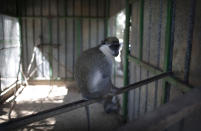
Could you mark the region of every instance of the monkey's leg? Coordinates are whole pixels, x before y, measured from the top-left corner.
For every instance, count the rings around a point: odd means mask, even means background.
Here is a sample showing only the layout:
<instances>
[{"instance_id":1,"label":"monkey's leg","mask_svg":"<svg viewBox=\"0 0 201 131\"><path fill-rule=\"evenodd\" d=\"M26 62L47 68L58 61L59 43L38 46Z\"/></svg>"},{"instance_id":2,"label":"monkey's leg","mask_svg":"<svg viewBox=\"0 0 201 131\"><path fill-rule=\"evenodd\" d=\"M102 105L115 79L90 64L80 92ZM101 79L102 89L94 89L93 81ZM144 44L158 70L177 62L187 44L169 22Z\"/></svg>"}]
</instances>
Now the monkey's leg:
<instances>
[{"instance_id":1,"label":"monkey's leg","mask_svg":"<svg viewBox=\"0 0 201 131\"><path fill-rule=\"evenodd\" d=\"M85 106L86 113L87 117L87 125L88 131L90 131L90 117L89 106Z\"/></svg>"}]
</instances>

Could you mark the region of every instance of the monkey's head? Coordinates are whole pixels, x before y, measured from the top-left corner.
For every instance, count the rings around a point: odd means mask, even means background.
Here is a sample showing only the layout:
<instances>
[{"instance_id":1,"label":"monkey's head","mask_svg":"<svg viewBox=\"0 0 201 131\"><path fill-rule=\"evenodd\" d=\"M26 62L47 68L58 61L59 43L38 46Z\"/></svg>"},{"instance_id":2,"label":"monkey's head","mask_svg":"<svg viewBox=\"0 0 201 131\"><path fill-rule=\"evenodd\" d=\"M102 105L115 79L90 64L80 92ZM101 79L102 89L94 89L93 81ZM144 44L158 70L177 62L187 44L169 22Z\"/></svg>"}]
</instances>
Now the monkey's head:
<instances>
[{"instance_id":1,"label":"monkey's head","mask_svg":"<svg viewBox=\"0 0 201 131\"><path fill-rule=\"evenodd\" d=\"M102 47L106 48L104 49L108 51L108 53L109 53L113 56L115 57L118 56L120 47L121 46L119 42L118 38L114 37L109 37L107 38L101 42L101 47Z\"/></svg>"}]
</instances>

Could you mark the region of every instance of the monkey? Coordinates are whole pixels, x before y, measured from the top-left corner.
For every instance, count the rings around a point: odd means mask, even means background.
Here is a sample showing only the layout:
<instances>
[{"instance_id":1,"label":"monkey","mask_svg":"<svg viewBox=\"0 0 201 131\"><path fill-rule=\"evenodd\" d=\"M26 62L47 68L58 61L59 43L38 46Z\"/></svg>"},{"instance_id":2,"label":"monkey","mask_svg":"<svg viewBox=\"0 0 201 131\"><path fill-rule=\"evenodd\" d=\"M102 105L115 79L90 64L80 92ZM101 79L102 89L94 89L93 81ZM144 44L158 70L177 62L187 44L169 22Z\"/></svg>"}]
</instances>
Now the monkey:
<instances>
[{"instance_id":1,"label":"monkey","mask_svg":"<svg viewBox=\"0 0 201 131\"><path fill-rule=\"evenodd\" d=\"M97 46L93 48L91 48L85 51L80 55L76 61L75 66L75 80L79 89L80 89L82 96L87 100L100 98L110 93L113 93L119 89L113 85L112 82L111 78L112 74L112 69L114 62L114 58L119 55L120 45L118 38L114 37L109 37L104 40ZM112 112L113 111L118 112L120 106L116 97L112 97L114 98L104 101L104 109L106 113ZM85 108L87 113L88 125L88 130L90 130L90 127L89 108L87 105Z\"/></svg>"}]
</instances>

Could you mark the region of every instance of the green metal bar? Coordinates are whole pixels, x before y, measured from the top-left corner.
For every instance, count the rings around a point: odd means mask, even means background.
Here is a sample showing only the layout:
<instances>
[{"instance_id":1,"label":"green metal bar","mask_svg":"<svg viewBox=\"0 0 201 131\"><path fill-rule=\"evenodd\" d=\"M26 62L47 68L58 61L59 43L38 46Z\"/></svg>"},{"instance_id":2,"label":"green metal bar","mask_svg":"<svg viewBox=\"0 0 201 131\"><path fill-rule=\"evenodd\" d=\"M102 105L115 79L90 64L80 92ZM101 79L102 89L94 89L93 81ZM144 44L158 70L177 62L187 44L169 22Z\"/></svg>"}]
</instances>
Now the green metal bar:
<instances>
[{"instance_id":1,"label":"green metal bar","mask_svg":"<svg viewBox=\"0 0 201 131\"><path fill-rule=\"evenodd\" d=\"M104 19L107 17L97 16L99 17L93 16L23 16L22 19L38 19L42 18L47 19L56 19L54 18L66 19L71 18L72 20L72 18L76 19L80 19L78 18L83 19Z\"/></svg>"},{"instance_id":2,"label":"green metal bar","mask_svg":"<svg viewBox=\"0 0 201 131\"><path fill-rule=\"evenodd\" d=\"M144 21L144 0L140 0L140 40L139 55L139 59L142 60L143 54L143 35Z\"/></svg>"},{"instance_id":3,"label":"green metal bar","mask_svg":"<svg viewBox=\"0 0 201 131\"><path fill-rule=\"evenodd\" d=\"M128 70L129 66L128 58L129 54L129 40L130 24L131 8L131 3L130 5L128 0L126 0L126 16L125 27L124 42L124 86L127 86L129 83L129 77L128 73L129 69ZM123 95L123 116L126 123L128 112L128 92L125 92Z\"/></svg>"},{"instance_id":4,"label":"green metal bar","mask_svg":"<svg viewBox=\"0 0 201 131\"><path fill-rule=\"evenodd\" d=\"M165 45L164 60L163 69L164 71L168 71L169 70L170 58L170 54L171 38L171 30L172 14L172 0L168 0L167 3L167 16L166 21L167 19L166 25L165 40ZM169 100L167 100L168 98L167 90L169 87L169 85L167 81L163 81L163 98L162 102L165 103Z\"/></svg>"},{"instance_id":5,"label":"green metal bar","mask_svg":"<svg viewBox=\"0 0 201 131\"><path fill-rule=\"evenodd\" d=\"M168 0L167 7L167 22L166 27L165 42L165 46L164 59L164 63L163 67L166 72L168 70L170 55L170 51L171 35L171 27L172 15L172 11L171 7L172 9L171 3L172 3L171 1L173 0Z\"/></svg>"},{"instance_id":6,"label":"green metal bar","mask_svg":"<svg viewBox=\"0 0 201 131\"><path fill-rule=\"evenodd\" d=\"M129 56L129 60L130 62L134 62L147 70L156 75L163 73L163 71L162 70L155 67L151 65L150 65L147 63L143 61L142 61L138 58L133 56ZM177 88L181 90L183 92L187 92L191 90L192 86L190 85L188 85L184 82L180 80L179 80L176 78L172 76L168 76L168 77L164 79L167 83L168 82L173 85Z\"/></svg>"}]
</instances>

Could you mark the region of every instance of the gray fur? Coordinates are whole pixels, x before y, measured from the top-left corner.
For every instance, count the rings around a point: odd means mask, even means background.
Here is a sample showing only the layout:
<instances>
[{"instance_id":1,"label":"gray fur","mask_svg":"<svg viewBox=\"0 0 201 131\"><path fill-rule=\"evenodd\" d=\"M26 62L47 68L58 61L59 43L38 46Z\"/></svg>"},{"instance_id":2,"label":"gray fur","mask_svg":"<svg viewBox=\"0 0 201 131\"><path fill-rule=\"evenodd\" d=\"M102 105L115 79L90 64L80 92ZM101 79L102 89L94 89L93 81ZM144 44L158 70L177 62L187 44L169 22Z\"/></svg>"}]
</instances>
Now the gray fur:
<instances>
[{"instance_id":1,"label":"gray fur","mask_svg":"<svg viewBox=\"0 0 201 131\"><path fill-rule=\"evenodd\" d=\"M109 62L105 55L99 50L100 46L96 46L98 47L92 48L82 53L83 54L79 57L75 66L75 78L77 82L78 87L79 87L84 98L91 99L100 97L108 93L112 87L111 77L112 69L112 62ZM97 74L100 74L100 77L96 85L95 84L95 87L93 83Z\"/></svg>"}]
</instances>

